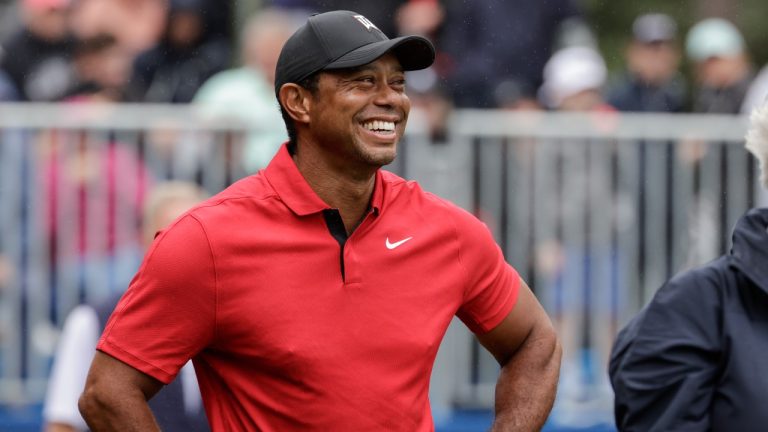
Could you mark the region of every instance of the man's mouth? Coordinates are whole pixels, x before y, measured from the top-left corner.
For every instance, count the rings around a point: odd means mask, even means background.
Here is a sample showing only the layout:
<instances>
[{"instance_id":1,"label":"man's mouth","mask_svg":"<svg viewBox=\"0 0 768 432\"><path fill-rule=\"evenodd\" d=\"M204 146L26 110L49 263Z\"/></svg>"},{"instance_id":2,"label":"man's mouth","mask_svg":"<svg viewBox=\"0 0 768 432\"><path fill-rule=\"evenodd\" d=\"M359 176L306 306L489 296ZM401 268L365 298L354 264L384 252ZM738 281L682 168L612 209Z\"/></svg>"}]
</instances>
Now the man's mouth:
<instances>
[{"instance_id":1,"label":"man's mouth","mask_svg":"<svg viewBox=\"0 0 768 432\"><path fill-rule=\"evenodd\" d=\"M393 134L395 131L395 122L378 120L373 120L362 123L362 127L374 133L387 136Z\"/></svg>"}]
</instances>

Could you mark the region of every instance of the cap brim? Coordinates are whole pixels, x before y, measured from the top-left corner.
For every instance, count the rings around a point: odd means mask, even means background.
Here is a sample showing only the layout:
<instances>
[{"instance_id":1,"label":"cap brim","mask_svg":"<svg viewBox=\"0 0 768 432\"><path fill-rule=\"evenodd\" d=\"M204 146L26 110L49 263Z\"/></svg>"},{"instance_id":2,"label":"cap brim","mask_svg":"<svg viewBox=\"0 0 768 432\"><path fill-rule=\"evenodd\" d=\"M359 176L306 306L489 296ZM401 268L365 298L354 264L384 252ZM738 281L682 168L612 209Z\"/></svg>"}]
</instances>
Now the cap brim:
<instances>
[{"instance_id":1,"label":"cap brim","mask_svg":"<svg viewBox=\"0 0 768 432\"><path fill-rule=\"evenodd\" d=\"M435 49L430 41L420 36L404 36L396 38L372 43L356 49L345 54L322 69L326 70L350 68L361 66L372 62L390 51L397 57L404 71L408 71L424 69L433 64L435 56Z\"/></svg>"}]
</instances>

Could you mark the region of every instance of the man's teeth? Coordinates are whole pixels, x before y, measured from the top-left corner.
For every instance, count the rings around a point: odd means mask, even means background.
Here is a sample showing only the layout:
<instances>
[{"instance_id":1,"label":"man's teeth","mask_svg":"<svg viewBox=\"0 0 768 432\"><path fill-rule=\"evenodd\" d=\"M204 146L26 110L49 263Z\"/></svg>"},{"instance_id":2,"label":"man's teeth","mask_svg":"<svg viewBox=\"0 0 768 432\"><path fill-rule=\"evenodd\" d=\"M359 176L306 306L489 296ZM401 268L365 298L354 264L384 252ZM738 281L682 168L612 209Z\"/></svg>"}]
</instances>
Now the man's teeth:
<instances>
[{"instance_id":1,"label":"man's teeth","mask_svg":"<svg viewBox=\"0 0 768 432\"><path fill-rule=\"evenodd\" d=\"M369 130L374 131L380 131L391 132L395 130L395 123L387 121L370 121L363 124L363 127Z\"/></svg>"}]
</instances>

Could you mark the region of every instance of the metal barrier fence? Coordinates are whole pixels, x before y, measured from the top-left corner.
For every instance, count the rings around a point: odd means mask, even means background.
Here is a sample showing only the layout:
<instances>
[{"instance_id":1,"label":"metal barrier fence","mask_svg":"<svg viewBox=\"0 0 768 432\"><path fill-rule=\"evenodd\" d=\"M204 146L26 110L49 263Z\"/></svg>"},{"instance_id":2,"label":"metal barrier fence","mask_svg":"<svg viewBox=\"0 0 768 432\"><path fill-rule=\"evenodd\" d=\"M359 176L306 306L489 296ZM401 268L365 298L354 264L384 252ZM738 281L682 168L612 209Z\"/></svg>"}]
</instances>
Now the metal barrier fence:
<instances>
[{"instance_id":1,"label":"metal barrier fence","mask_svg":"<svg viewBox=\"0 0 768 432\"><path fill-rule=\"evenodd\" d=\"M589 115L465 110L455 112L449 120L446 140L432 142L422 116L412 115L408 135L391 170L474 212L490 226L508 259L528 281L555 321L566 349L561 396L585 399L605 391L605 358L614 334L671 274L714 257L728 248L730 228L746 209L755 204L758 194L756 164L742 148L747 119L727 116L659 115ZM190 107L110 106L0 105L0 403L40 402L58 332L68 311L82 301L95 300L125 288L141 258L140 230L142 201L153 185L168 178L197 182L213 194L247 173L241 162L249 137L265 125L243 125L211 117ZM460 325L452 325L440 350L433 377L432 399L437 413L455 406L490 407L497 368Z\"/></svg>"}]
</instances>

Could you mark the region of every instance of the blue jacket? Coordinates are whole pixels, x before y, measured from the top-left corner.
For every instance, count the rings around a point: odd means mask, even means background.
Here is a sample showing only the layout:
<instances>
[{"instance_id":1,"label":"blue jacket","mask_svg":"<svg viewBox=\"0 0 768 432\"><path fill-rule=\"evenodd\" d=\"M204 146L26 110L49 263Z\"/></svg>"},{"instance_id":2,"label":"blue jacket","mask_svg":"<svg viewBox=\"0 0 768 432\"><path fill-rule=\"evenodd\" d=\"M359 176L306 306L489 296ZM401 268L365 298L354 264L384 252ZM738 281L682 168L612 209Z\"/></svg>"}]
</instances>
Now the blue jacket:
<instances>
[{"instance_id":1,"label":"blue jacket","mask_svg":"<svg viewBox=\"0 0 768 432\"><path fill-rule=\"evenodd\" d=\"M618 429L624 431L768 431L768 284L768 209L754 209L739 220L735 228L732 252L704 266L678 275L661 288L650 303L618 334L610 360L609 373L615 393L615 418Z\"/></svg>"}]
</instances>

